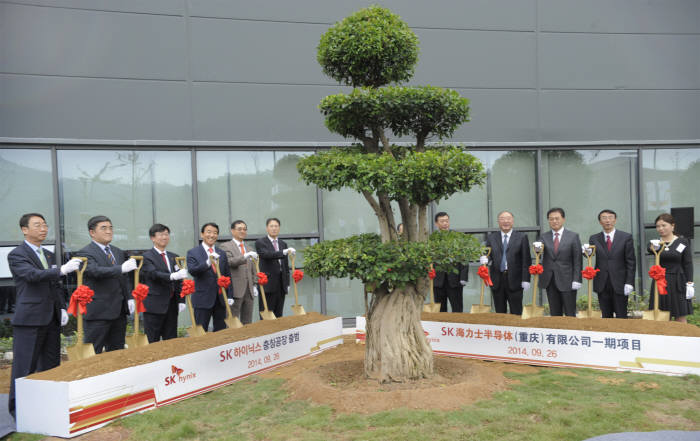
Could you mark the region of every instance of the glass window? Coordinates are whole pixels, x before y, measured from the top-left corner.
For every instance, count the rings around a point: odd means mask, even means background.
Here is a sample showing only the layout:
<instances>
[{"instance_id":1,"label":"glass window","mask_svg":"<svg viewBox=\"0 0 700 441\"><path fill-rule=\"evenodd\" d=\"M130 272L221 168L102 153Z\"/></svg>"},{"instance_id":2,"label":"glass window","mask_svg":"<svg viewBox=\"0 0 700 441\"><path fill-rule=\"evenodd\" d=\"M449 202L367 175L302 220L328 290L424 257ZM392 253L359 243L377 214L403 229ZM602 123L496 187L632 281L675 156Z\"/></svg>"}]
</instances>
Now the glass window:
<instances>
[{"instance_id":1,"label":"glass window","mask_svg":"<svg viewBox=\"0 0 700 441\"><path fill-rule=\"evenodd\" d=\"M24 213L37 212L44 216L49 226L49 230L46 243L54 243L56 235L54 214L52 168L51 163L51 151L47 149L1 149L0 154L0 173L2 185L0 185L0 206L5 207L0 212L0 241L23 241L23 235L19 226L19 219Z\"/></svg>"},{"instance_id":2,"label":"glass window","mask_svg":"<svg viewBox=\"0 0 700 441\"><path fill-rule=\"evenodd\" d=\"M700 201L700 148L689 148L687 149L644 149L642 158L643 173L642 177L643 207L643 218L645 223L653 223L658 214L670 212L671 207L700 207ZM696 217L699 215L696 208Z\"/></svg>"},{"instance_id":3,"label":"glass window","mask_svg":"<svg viewBox=\"0 0 700 441\"><path fill-rule=\"evenodd\" d=\"M632 233L637 238L636 209L637 205L636 190L636 159L637 155L635 150L562 150L562 151L542 151L542 189L543 201L541 226L544 231L549 231L546 215L547 210L552 207L562 207L566 214L566 228L578 233L582 243L587 242L590 236L602 230L596 216L603 209L612 209L618 214L616 228Z\"/></svg>"},{"instance_id":4,"label":"glass window","mask_svg":"<svg viewBox=\"0 0 700 441\"><path fill-rule=\"evenodd\" d=\"M101 214L111 218L114 228L114 244L123 249L146 249L153 246L148 234L149 227L156 222L166 224L171 229L171 242L168 249L183 256L194 243L190 152L186 151L111 151L59 150L58 155L59 187L64 237L67 251L76 251L85 246L91 240L87 230L87 222L92 216Z\"/></svg>"},{"instance_id":5,"label":"glass window","mask_svg":"<svg viewBox=\"0 0 700 441\"><path fill-rule=\"evenodd\" d=\"M438 203L436 211L445 211L450 214L451 228L465 230L476 228L497 227L497 215L500 211L507 210L512 212L515 217L516 226L533 226L537 224L536 213L536 153L532 151L519 151L475 151L469 152L482 162L487 173L487 182L481 187L476 187L466 193L458 193Z\"/></svg>"},{"instance_id":6,"label":"glass window","mask_svg":"<svg viewBox=\"0 0 700 441\"><path fill-rule=\"evenodd\" d=\"M255 151L199 151L197 157L199 219L201 223L212 221L220 225L222 235L230 236L230 224L237 219L242 219L248 224L248 235L266 235L265 220L270 217L278 217L281 222L281 234L318 234L316 187L307 185L300 181L296 166L300 157L309 154L305 152Z\"/></svg>"}]
</instances>

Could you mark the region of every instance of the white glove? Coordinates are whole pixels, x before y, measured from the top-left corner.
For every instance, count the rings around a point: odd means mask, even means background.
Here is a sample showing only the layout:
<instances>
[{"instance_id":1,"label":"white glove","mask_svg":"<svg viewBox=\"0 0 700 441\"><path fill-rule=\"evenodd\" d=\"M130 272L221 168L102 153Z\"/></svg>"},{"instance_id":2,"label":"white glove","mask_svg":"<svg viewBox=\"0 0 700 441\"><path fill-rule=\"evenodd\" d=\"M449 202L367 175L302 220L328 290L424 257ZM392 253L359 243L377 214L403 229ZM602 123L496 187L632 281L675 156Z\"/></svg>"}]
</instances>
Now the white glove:
<instances>
[{"instance_id":1,"label":"white glove","mask_svg":"<svg viewBox=\"0 0 700 441\"><path fill-rule=\"evenodd\" d=\"M186 269L181 269L171 274L170 275L170 280L174 280L173 281L185 279L188 275L188 273Z\"/></svg>"},{"instance_id":2,"label":"white glove","mask_svg":"<svg viewBox=\"0 0 700 441\"><path fill-rule=\"evenodd\" d=\"M135 300L133 299L129 299L127 303L128 305L129 314L131 315L134 313L135 309Z\"/></svg>"},{"instance_id":3,"label":"white glove","mask_svg":"<svg viewBox=\"0 0 700 441\"><path fill-rule=\"evenodd\" d=\"M488 263L488 257L486 256L481 256L479 259L480 266L481 265L487 265Z\"/></svg>"},{"instance_id":4,"label":"white glove","mask_svg":"<svg viewBox=\"0 0 700 441\"><path fill-rule=\"evenodd\" d=\"M283 253L285 256L289 254L295 255L296 254L296 250L295 249L290 247L290 248L285 249L284 248Z\"/></svg>"},{"instance_id":5,"label":"white glove","mask_svg":"<svg viewBox=\"0 0 700 441\"><path fill-rule=\"evenodd\" d=\"M694 285L688 284L686 286L686 299L692 299L694 296Z\"/></svg>"},{"instance_id":6,"label":"white glove","mask_svg":"<svg viewBox=\"0 0 700 441\"><path fill-rule=\"evenodd\" d=\"M572 284L572 290L576 290L575 291L581 288L582 284L579 282L573 281Z\"/></svg>"},{"instance_id":7,"label":"white glove","mask_svg":"<svg viewBox=\"0 0 700 441\"><path fill-rule=\"evenodd\" d=\"M592 249L589 244L583 244L581 248L582 248L582 253L587 256L591 254L592 253Z\"/></svg>"},{"instance_id":8,"label":"white glove","mask_svg":"<svg viewBox=\"0 0 700 441\"><path fill-rule=\"evenodd\" d=\"M211 256L218 260L220 257L219 253L213 252L209 255Z\"/></svg>"},{"instance_id":9,"label":"white glove","mask_svg":"<svg viewBox=\"0 0 700 441\"><path fill-rule=\"evenodd\" d=\"M534 245L535 250L539 252L542 248L543 247L543 243L541 242L535 241L537 242L533 242L533 247Z\"/></svg>"},{"instance_id":10,"label":"white glove","mask_svg":"<svg viewBox=\"0 0 700 441\"><path fill-rule=\"evenodd\" d=\"M655 250L659 250L661 247L661 241L658 239L653 239L649 241Z\"/></svg>"},{"instance_id":11,"label":"white glove","mask_svg":"<svg viewBox=\"0 0 700 441\"><path fill-rule=\"evenodd\" d=\"M523 290L528 290L530 287L530 282L524 281L520 283Z\"/></svg>"},{"instance_id":12,"label":"white glove","mask_svg":"<svg viewBox=\"0 0 700 441\"><path fill-rule=\"evenodd\" d=\"M249 259L257 260L258 258L258 254L254 251L249 251L244 254L244 258Z\"/></svg>"},{"instance_id":13,"label":"white glove","mask_svg":"<svg viewBox=\"0 0 700 441\"><path fill-rule=\"evenodd\" d=\"M137 268L137 264L135 259L131 258L127 260L121 265L121 269L122 273L127 273L132 271L136 269Z\"/></svg>"},{"instance_id":14,"label":"white glove","mask_svg":"<svg viewBox=\"0 0 700 441\"><path fill-rule=\"evenodd\" d=\"M61 309L61 321L60 325L63 326L65 326L68 322L69 318L66 310L65 309Z\"/></svg>"},{"instance_id":15,"label":"white glove","mask_svg":"<svg viewBox=\"0 0 700 441\"><path fill-rule=\"evenodd\" d=\"M186 304L184 303L179 303L178 306L178 311L179 313L183 312L186 308Z\"/></svg>"},{"instance_id":16,"label":"white glove","mask_svg":"<svg viewBox=\"0 0 700 441\"><path fill-rule=\"evenodd\" d=\"M79 269L80 266L82 262L80 259L74 258L73 258L63 265L61 266L60 271L61 275L66 275Z\"/></svg>"},{"instance_id":17,"label":"white glove","mask_svg":"<svg viewBox=\"0 0 700 441\"><path fill-rule=\"evenodd\" d=\"M234 299L232 298L228 298L227 301L229 306L232 306L234 303Z\"/></svg>"},{"instance_id":18,"label":"white glove","mask_svg":"<svg viewBox=\"0 0 700 441\"><path fill-rule=\"evenodd\" d=\"M253 294L256 298L259 294L257 286L254 286Z\"/></svg>"},{"instance_id":19,"label":"white glove","mask_svg":"<svg viewBox=\"0 0 700 441\"><path fill-rule=\"evenodd\" d=\"M625 284L624 287L624 294L625 296L629 296L629 295L634 289L634 287L633 286L629 284Z\"/></svg>"},{"instance_id":20,"label":"white glove","mask_svg":"<svg viewBox=\"0 0 700 441\"><path fill-rule=\"evenodd\" d=\"M465 286L467 285L467 281L461 280L460 281L461 286Z\"/></svg>"}]
</instances>

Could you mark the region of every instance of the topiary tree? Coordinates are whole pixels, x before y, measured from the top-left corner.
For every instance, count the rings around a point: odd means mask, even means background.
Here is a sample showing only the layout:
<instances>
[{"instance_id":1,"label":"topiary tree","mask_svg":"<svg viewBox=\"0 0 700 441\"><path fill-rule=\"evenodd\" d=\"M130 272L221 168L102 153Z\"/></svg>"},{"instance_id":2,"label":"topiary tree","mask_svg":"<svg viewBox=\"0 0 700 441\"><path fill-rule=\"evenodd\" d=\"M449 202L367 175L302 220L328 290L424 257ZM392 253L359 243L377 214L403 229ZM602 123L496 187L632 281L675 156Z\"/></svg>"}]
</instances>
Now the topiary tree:
<instances>
[{"instance_id":1,"label":"topiary tree","mask_svg":"<svg viewBox=\"0 0 700 441\"><path fill-rule=\"evenodd\" d=\"M456 262L466 263L479 256L480 246L476 238L457 232L436 232L429 236L428 207L430 203L482 184L485 178L482 164L474 157L453 146L428 146L425 141L432 137L442 139L451 136L457 127L469 118L468 100L453 91L431 86L415 87L387 86L411 79L418 54L418 38L402 20L385 8L373 6L357 12L332 26L321 38L317 58L325 73L341 83L353 87L352 93L328 96L321 101L320 108L328 130L358 141L353 147L336 148L300 159L297 168L303 180L330 191L348 187L362 194L374 211L379 221L380 234L365 234L317 244L305 250L305 269L312 276L359 278L373 295L367 316L365 373L381 381L403 381L428 377L433 373L433 356L420 323L420 316L430 281L427 274L432 263L437 271L455 271ZM415 136L415 145L401 146L390 143L387 131L398 137ZM397 204L404 227L402 237L396 233L397 220L392 210L391 202Z\"/></svg>"}]
</instances>

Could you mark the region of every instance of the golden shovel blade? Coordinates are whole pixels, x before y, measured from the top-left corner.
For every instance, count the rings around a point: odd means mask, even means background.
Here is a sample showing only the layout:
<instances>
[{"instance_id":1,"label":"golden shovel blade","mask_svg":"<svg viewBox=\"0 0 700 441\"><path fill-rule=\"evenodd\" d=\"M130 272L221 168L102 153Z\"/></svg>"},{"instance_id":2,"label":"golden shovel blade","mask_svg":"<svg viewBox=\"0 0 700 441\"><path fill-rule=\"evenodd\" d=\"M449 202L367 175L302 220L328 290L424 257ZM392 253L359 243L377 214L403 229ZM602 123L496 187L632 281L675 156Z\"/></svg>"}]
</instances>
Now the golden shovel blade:
<instances>
[{"instance_id":1,"label":"golden shovel blade","mask_svg":"<svg viewBox=\"0 0 700 441\"><path fill-rule=\"evenodd\" d=\"M594 310L588 311L587 309L585 310L581 310L577 312L577 318L602 318L602 312L600 311Z\"/></svg>"},{"instance_id":2,"label":"golden shovel blade","mask_svg":"<svg viewBox=\"0 0 700 441\"><path fill-rule=\"evenodd\" d=\"M537 317L544 317L544 307L540 306L533 305L523 306L523 310L521 318L526 319Z\"/></svg>"},{"instance_id":3,"label":"golden shovel blade","mask_svg":"<svg viewBox=\"0 0 700 441\"><path fill-rule=\"evenodd\" d=\"M146 335L139 333L126 337L126 342L129 348L133 348L138 347L147 346L149 343Z\"/></svg>"},{"instance_id":4,"label":"golden shovel blade","mask_svg":"<svg viewBox=\"0 0 700 441\"><path fill-rule=\"evenodd\" d=\"M69 360L81 360L89 358L95 356L94 347L91 343L77 343L73 345L66 348Z\"/></svg>"},{"instance_id":5,"label":"golden shovel blade","mask_svg":"<svg viewBox=\"0 0 700 441\"><path fill-rule=\"evenodd\" d=\"M472 304L470 312L471 314L490 313L491 311L491 306L489 305L477 304Z\"/></svg>"},{"instance_id":6,"label":"golden shovel blade","mask_svg":"<svg viewBox=\"0 0 700 441\"><path fill-rule=\"evenodd\" d=\"M666 321L670 321L670 311L654 310L649 310L647 311L643 311L643 319L645 320Z\"/></svg>"},{"instance_id":7,"label":"golden shovel blade","mask_svg":"<svg viewBox=\"0 0 700 441\"><path fill-rule=\"evenodd\" d=\"M193 326L186 328L187 335L190 337L197 337L201 336L206 335L206 333L201 325L193 325Z\"/></svg>"},{"instance_id":8,"label":"golden shovel blade","mask_svg":"<svg viewBox=\"0 0 700 441\"><path fill-rule=\"evenodd\" d=\"M239 318L237 316L231 315L225 319L225 322L228 328L235 328L233 329L241 328L244 326L243 325Z\"/></svg>"},{"instance_id":9,"label":"golden shovel blade","mask_svg":"<svg viewBox=\"0 0 700 441\"><path fill-rule=\"evenodd\" d=\"M296 305L291 305L291 309L293 313L293 315L306 315L305 309L304 309L302 305L298 305L294 304Z\"/></svg>"},{"instance_id":10,"label":"golden shovel blade","mask_svg":"<svg viewBox=\"0 0 700 441\"><path fill-rule=\"evenodd\" d=\"M260 315L263 320L275 320L276 318L275 314L271 311L267 310L262 310L264 311L260 311Z\"/></svg>"},{"instance_id":11,"label":"golden shovel blade","mask_svg":"<svg viewBox=\"0 0 700 441\"><path fill-rule=\"evenodd\" d=\"M440 312L441 303L429 303L423 305L423 312L432 313L436 313Z\"/></svg>"}]
</instances>

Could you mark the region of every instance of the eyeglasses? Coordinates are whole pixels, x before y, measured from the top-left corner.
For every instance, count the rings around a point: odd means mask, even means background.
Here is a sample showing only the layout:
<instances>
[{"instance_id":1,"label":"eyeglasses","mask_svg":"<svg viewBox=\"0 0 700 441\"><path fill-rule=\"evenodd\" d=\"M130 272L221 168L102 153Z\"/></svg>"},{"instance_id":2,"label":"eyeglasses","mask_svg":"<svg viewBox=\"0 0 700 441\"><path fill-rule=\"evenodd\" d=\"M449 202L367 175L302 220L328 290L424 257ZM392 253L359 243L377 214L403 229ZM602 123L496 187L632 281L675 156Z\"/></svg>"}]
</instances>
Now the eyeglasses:
<instances>
[{"instance_id":1,"label":"eyeglasses","mask_svg":"<svg viewBox=\"0 0 700 441\"><path fill-rule=\"evenodd\" d=\"M234 229L237 231L247 231L247 228L245 227L242 228L238 227Z\"/></svg>"},{"instance_id":2,"label":"eyeglasses","mask_svg":"<svg viewBox=\"0 0 700 441\"><path fill-rule=\"evenodd\" d=\"M34 228L41 229L49 229L49 228L48 224L44 223L34 223L30 225Z\"/></svg>"}]
</instances>

